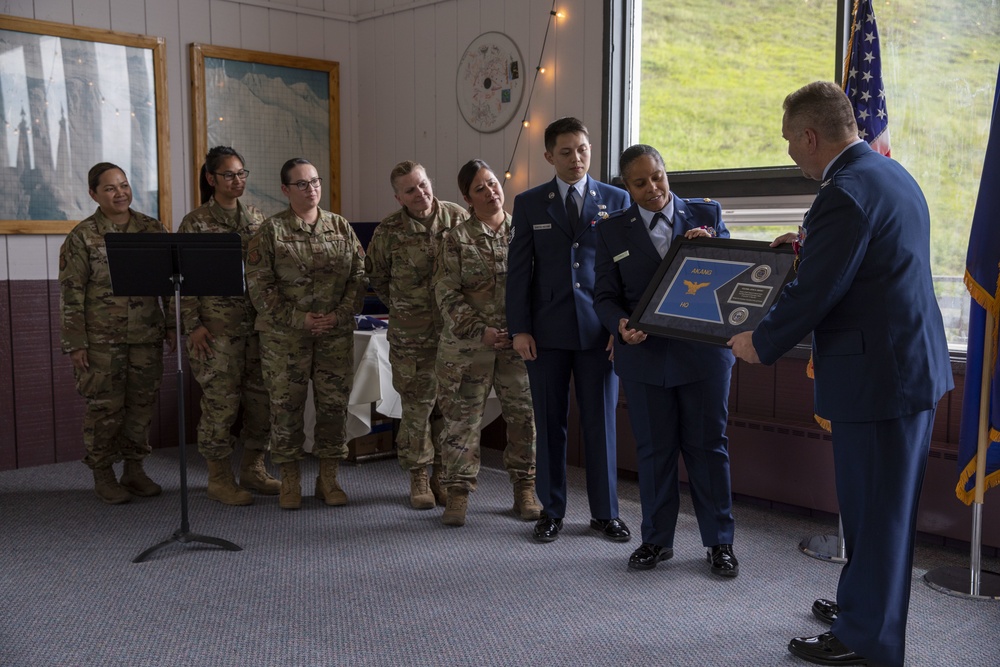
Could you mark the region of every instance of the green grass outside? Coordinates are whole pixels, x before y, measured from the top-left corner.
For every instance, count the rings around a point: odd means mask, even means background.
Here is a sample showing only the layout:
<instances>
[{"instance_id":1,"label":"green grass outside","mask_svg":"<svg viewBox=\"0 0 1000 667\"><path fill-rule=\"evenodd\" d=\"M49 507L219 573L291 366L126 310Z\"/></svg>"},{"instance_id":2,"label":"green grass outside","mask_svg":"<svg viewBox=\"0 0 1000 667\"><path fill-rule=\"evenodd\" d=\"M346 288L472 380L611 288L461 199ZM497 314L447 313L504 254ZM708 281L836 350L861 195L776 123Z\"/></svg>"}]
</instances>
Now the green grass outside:
<instances>
[{"instance_id":1,"label":"green grass outside","mask_svg":"<svg viewBox=\"0 0 1000 667\"><path fill-rule=\"evenodd\" d=\"M835 78L843 66L835 58L836 0L643 0L643 25L640 140L659 148L670 171L792 165L781 136L781 104L786 94L813 80ZM935 275L963 274L969 234L982 169L1000 53L1000 4L995 0L877 0L875 7L880 37L893 157L906 167L921 185L930 207L932 222L932 257Z\"/></svg>"}]
</instances>

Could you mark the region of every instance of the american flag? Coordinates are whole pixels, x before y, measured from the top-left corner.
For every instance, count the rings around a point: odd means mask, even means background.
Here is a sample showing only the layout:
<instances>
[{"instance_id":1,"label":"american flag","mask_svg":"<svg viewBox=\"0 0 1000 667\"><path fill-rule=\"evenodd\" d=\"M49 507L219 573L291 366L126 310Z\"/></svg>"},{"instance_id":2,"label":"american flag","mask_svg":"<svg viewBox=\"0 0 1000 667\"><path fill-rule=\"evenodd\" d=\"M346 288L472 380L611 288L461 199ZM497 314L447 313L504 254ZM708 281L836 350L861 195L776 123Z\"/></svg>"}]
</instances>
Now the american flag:
<instances>
[{"instance_id":1,"label":"american flag","mask_svg":"<svg viewBox=\"0 0 1000 667\"><path fill-rule=\"evenodd\" d=\"M855 0L852 17L851 36L845 61L844 89L854 108L859 130L859 136L870 144L873 148L885 156L890 156L890 148L887 111L881 64L879 38L871 0Z\"/></svg>"}]
</instances>

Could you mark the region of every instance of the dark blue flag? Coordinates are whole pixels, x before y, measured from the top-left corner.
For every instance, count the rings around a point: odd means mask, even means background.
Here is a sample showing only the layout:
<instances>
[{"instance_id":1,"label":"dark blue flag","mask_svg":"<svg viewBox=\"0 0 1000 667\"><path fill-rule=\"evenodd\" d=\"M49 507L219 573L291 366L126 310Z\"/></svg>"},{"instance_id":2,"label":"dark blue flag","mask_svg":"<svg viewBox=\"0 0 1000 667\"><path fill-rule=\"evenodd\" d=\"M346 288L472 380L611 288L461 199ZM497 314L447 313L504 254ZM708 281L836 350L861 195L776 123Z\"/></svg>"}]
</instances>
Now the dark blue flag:
<instances>
[{"instance_id":1,"label":"dark blue flag","mask_svg":"<svg viewBox=\"0 0 1000 667\"><path fill-rule=\"evenodd\" d=\"M970 235L965 282L972 297L967 354L967 364L958 456L960 476L956 491L957 496L968 505L975 500L980 425L984 372L987 376L985 411L987 418L984 435L987 440L984 489L1000 485L1000 375L998 371L998 324L1000 320L1000 71L998 71L991 125L979 192ZM991 331L984 330L988 314L993 314Z\"/></svg>"}]
</instances>

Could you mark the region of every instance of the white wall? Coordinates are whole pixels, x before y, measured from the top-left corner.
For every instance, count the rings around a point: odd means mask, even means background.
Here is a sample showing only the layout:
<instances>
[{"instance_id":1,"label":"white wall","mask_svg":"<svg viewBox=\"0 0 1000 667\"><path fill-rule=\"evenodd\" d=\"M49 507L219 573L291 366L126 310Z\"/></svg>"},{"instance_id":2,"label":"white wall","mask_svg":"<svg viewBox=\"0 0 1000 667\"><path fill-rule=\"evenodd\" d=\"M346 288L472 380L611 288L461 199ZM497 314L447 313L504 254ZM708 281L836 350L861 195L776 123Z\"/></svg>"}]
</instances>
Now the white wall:
<instances>
[{"instance_id":1,"label":"white wall","mask_svg":"<svg viewBox=\"0 0 1000 667\"><path fill-rule=\"evenodd\" d=\"M513 176L506 186L508 210L516 193L553 176L543 157L542 132L549 121L564 115L578 115L595 135L600 131L602 96L603 3L599 0L559 0L556 7L567 14L550 28L543 63L549 72L539 77L533 94L530 87L540 56L551 4L546 0L72 0L0 0L2 14L96 28L160 36L166 39L172 195L175 226L190 207L195 159L191 149L188 45L193 42L339 61L340 65L341 115L342 213L352 220L377 220L396 208L387 175L395 163L411 158L425 165L441 198L461 201L454 180L460 165L475 156L488 161L501 176L511 159L529 93L531 126L523 132L513 162ZM455 80L459 56L475 37L486 31L502 31L517 44L525 61L526 90L518 116L502 131L483 135L468 127L457 109ZM0 245L8 257L23 248L32 260L0 263L0 279L31 279L54 272L37 267L25 273L20 267L46 261L62 237L11 237ZM601 157L595 140L592 174L597 175Z\"/></svg>"}]
</instances>

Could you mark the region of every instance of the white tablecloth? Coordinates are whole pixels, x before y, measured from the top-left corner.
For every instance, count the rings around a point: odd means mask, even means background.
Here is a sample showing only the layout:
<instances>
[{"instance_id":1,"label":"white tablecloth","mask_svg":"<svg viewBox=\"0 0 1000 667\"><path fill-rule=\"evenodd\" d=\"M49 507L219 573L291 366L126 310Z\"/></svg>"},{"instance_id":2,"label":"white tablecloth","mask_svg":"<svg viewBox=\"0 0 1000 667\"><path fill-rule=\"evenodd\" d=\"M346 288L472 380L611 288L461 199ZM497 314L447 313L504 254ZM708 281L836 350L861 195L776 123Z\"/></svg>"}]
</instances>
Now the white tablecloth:
<instances>
[{"instance_id":1,"label":"white tablecloth","mask_svg":"<svg viewBox=\"0 0 1000 667\"><path fill-rule=\"evenodd\" d=\"M368 434L371 429L371 405L380 414L390 418L400 418L402 414L401 398L392 385L392 377L389 359L389 346L385 329L371 331L354 331L354 351L355 375L349 399L347 437L351 439ZM310 381L305 408L305 450L311 452L315 423L315 410L312 391L312 385ZM483 428L494 420L501 414L500 404L495 392L491 392L484 413Z\"/></svg>"}]
</instances>

